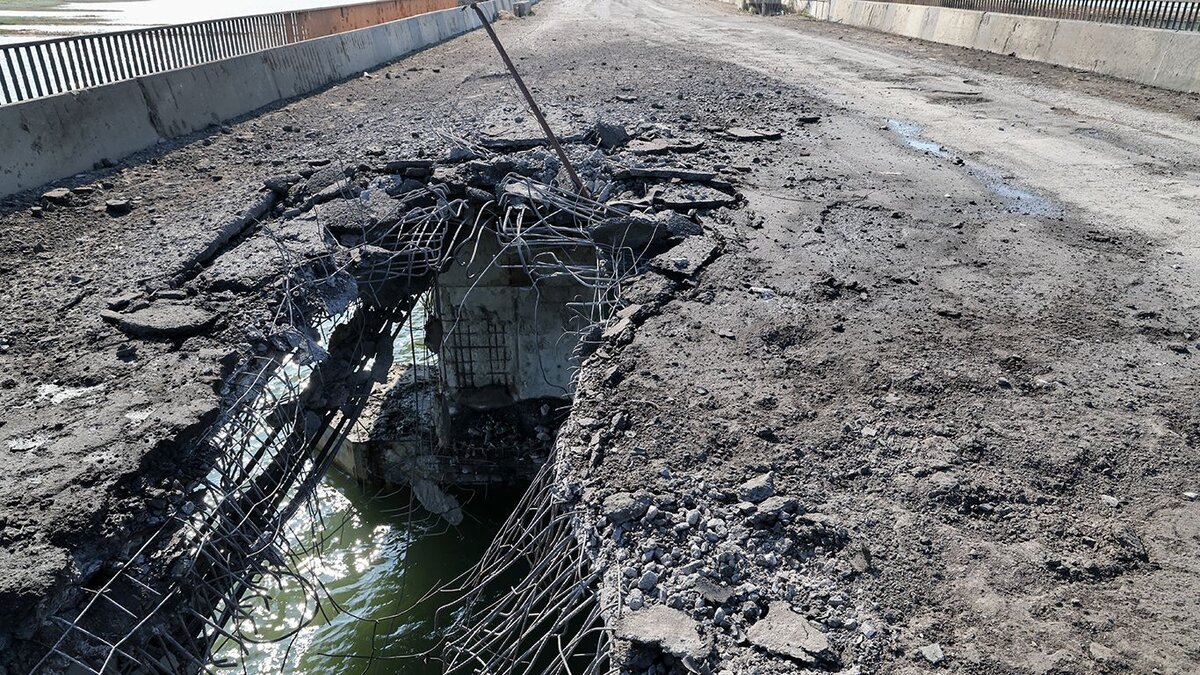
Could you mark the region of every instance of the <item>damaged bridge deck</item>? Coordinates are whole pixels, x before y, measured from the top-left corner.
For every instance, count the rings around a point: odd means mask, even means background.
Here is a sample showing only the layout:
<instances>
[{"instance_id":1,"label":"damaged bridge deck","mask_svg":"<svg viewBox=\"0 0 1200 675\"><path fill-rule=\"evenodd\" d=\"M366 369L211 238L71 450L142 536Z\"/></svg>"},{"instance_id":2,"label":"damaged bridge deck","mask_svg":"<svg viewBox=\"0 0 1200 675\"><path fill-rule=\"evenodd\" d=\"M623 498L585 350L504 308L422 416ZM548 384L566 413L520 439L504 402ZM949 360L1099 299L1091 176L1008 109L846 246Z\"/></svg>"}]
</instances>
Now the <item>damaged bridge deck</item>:
<instances>
[{"instance_id":1,"label":"damaged bridge deck","mask_svg":"<svg viewBox=\"0 0 1200 675\"><path fill-rule=\"evenodd\" d=\"M462 395L442 403L485 410L528 399L530 427L546 437L527 462L549 461L511 527L486 563L538 572L495 606L478 606L447 664L466 671L481 658L496 672L528 670L530 632L508 645L488 637L520 610L544 631L582 630L571 645L600 653L587 672L913 672L948 666L968 672L1186 672L1196 670L1200 443L1198 311L1200 108L1196 98L798 19L751 17L703 0L547 0L534 17L496 25L578 164L605 178L591 205L562 205L561 177L484 34L470 35L328 90L2 204L0 368L0 454L10 469L0 486L0 650L21 673L45 651L50 617L74 616L124 566L152 566L137 549L170 518L201 503L193 490L214 468L202 440L246 390L246 365L300 352L317 324L357 302L406 311L370 319L376 333L394 331L426 284L395 297L372 297L371 268L388 243L363 239L363 223L389 221L407 194L443 190L441 204L550 203L608 249L639 249L659 227L677 244L618 273L593 258L523 258L488 290L514 307L510 323L477 339L543 324L509 287L569 270L579 289L556 298L587 318L518 348L561 369L521 381L517 360L440 374ZM311 297L292 283L296 270L363 271L352 288L327 284ZM411 228L406 266L444 261L459 237L435 242ZM465 292L479 278L465 268L442 288L441 317L473 310ZM497 210L484 260L501 259L517 235ZM357 349L358 385L389 367ZM574 394L574 404L555 441L550 411ZM361 445L397 439L392 426L354 437ZM630 223L603 209L673 213ZM365 473L389 470L377 455L364 459ZM410 395L396 367L393 396Z\"/></svg>"}]
</instances>

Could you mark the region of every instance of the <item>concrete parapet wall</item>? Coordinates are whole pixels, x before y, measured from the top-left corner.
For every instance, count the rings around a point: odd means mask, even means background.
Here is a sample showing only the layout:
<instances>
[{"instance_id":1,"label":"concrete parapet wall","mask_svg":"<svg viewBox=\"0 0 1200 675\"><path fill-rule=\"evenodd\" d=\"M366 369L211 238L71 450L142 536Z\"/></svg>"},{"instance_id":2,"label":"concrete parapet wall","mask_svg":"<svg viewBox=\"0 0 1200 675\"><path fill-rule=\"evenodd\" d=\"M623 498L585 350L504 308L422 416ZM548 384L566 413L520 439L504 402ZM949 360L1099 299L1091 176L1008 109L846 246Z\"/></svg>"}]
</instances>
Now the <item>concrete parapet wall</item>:
<instances>
[{"instance_id":1,"label":"concrete parapet wall","mask_svg":"<svg viewBox=\"0 0 1200 675\"><path fill-rule=\"evenodd\" d=\"M116 161L166 140L198 131L285 99L307 94L395 59L480 27L475 13L458 7L229 59L66 94L0 107L0 196L12 194L88 170L103 160ZM492 18L499 9L511 10L513 0L493 0L481 4Z\"/></svg>"},{"instance_id":2,"label":"concrete parapet wall","mask_svg":"<svg viewBox=\"0 0 1200 675\"><path fill-rule=\"evenodd\" d=\"M808 0L805 7L815 17L845 24L941 43L1015 56L1020 58L1096 72L1162 88L1195 93L1200 91L1200 32L1173 31L1102 23L1025 16L865 0L830 0L823 2Z\"/></svg>"}]
</instances>

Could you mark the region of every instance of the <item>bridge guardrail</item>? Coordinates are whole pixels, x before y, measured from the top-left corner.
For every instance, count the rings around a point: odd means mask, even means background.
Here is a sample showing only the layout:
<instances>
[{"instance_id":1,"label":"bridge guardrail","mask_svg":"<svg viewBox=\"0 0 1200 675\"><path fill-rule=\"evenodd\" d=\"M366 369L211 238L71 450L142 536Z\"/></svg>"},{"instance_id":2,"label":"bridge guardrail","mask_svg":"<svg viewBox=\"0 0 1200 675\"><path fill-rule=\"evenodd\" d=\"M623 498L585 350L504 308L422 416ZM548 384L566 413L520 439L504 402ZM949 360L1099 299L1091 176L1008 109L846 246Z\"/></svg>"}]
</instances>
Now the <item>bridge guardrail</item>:
<instances>
[{"instance_id":1,"label":"bridge guardrail","mask_svg":"<svg viewBox=\"0 0 1200 675\"><path fill-rule=\"evenodd\" d=\"M1200 31L1200 2L1161 0L877 0L897 4L909 4L1049 18L1087 21L1182 31Z\"/></svg>"},{"instance_id":2,"label":"bridge guardrail","mask_svg":"<svg viewBox=\"0 0 1200 675\"><path fill-rule=\"evenodd\" d=\"M350 5L221 19L192 23L0 45L0 105L9 104L89 88L185 67L193 66L389 22L429 12L458 6L458 0L381 0Z\"/></svg>"}]
</instances>

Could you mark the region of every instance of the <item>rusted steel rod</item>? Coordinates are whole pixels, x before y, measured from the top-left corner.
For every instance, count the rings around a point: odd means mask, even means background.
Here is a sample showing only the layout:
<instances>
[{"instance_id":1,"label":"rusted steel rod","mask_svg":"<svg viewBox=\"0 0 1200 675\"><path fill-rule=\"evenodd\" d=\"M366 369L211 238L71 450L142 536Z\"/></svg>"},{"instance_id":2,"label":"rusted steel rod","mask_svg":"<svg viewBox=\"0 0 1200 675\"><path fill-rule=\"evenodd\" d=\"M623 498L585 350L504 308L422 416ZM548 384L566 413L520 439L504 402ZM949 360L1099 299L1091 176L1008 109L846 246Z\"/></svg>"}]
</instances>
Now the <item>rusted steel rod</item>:
<instances>
[{"instance_id":1,"label":"rusted steel rod","mask_svg":"<svg viewBox=\"0 0 1200 675\"><path fill-rule=\"evenodd\" d=\"M543 113L526 85L483 11L479 6L478 2L473 2L469 5L476 12L484 28L528 104L533 114L539 123L549 142L563 164L573 184L581 195L588 196L586 188L557 138L551 129Z\"/></svg>"}]
</instances>

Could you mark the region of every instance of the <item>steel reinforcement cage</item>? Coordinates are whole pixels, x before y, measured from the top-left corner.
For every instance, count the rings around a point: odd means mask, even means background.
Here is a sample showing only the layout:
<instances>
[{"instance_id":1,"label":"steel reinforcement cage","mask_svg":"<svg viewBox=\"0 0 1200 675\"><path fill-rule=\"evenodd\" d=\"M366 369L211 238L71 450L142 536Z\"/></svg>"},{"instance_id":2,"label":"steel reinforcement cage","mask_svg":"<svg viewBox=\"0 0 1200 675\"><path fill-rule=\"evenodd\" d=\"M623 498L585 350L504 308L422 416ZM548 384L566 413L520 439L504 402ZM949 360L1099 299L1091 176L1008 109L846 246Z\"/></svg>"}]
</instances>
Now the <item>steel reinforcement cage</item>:
<instances>
[{"instance_id":1,"label":"steel reinforcement cage","mask_svg":"<svg viewBox=\"0 0 1200 675\"><path fill-rule=\"evenodd\" d=\"M356 4L213 20L201 22L0 45L0 105L50 96L225 59L381 24L429 12L459 6L458 0L383 0Z\"/></svg>"},{"instance_id":2,"label":"steel reinforcement cage","mask_svg":"<svg viewBox=\"0 0 1200 675\"><path fill-rule=\"evenodd\" d=\"M1145 0L876 0L896 4L909 4L1060 19L1077 20L1170 30L1187 31L1200 31L1200 2L1188 1Z\"/></svg>"}]
</instances>

